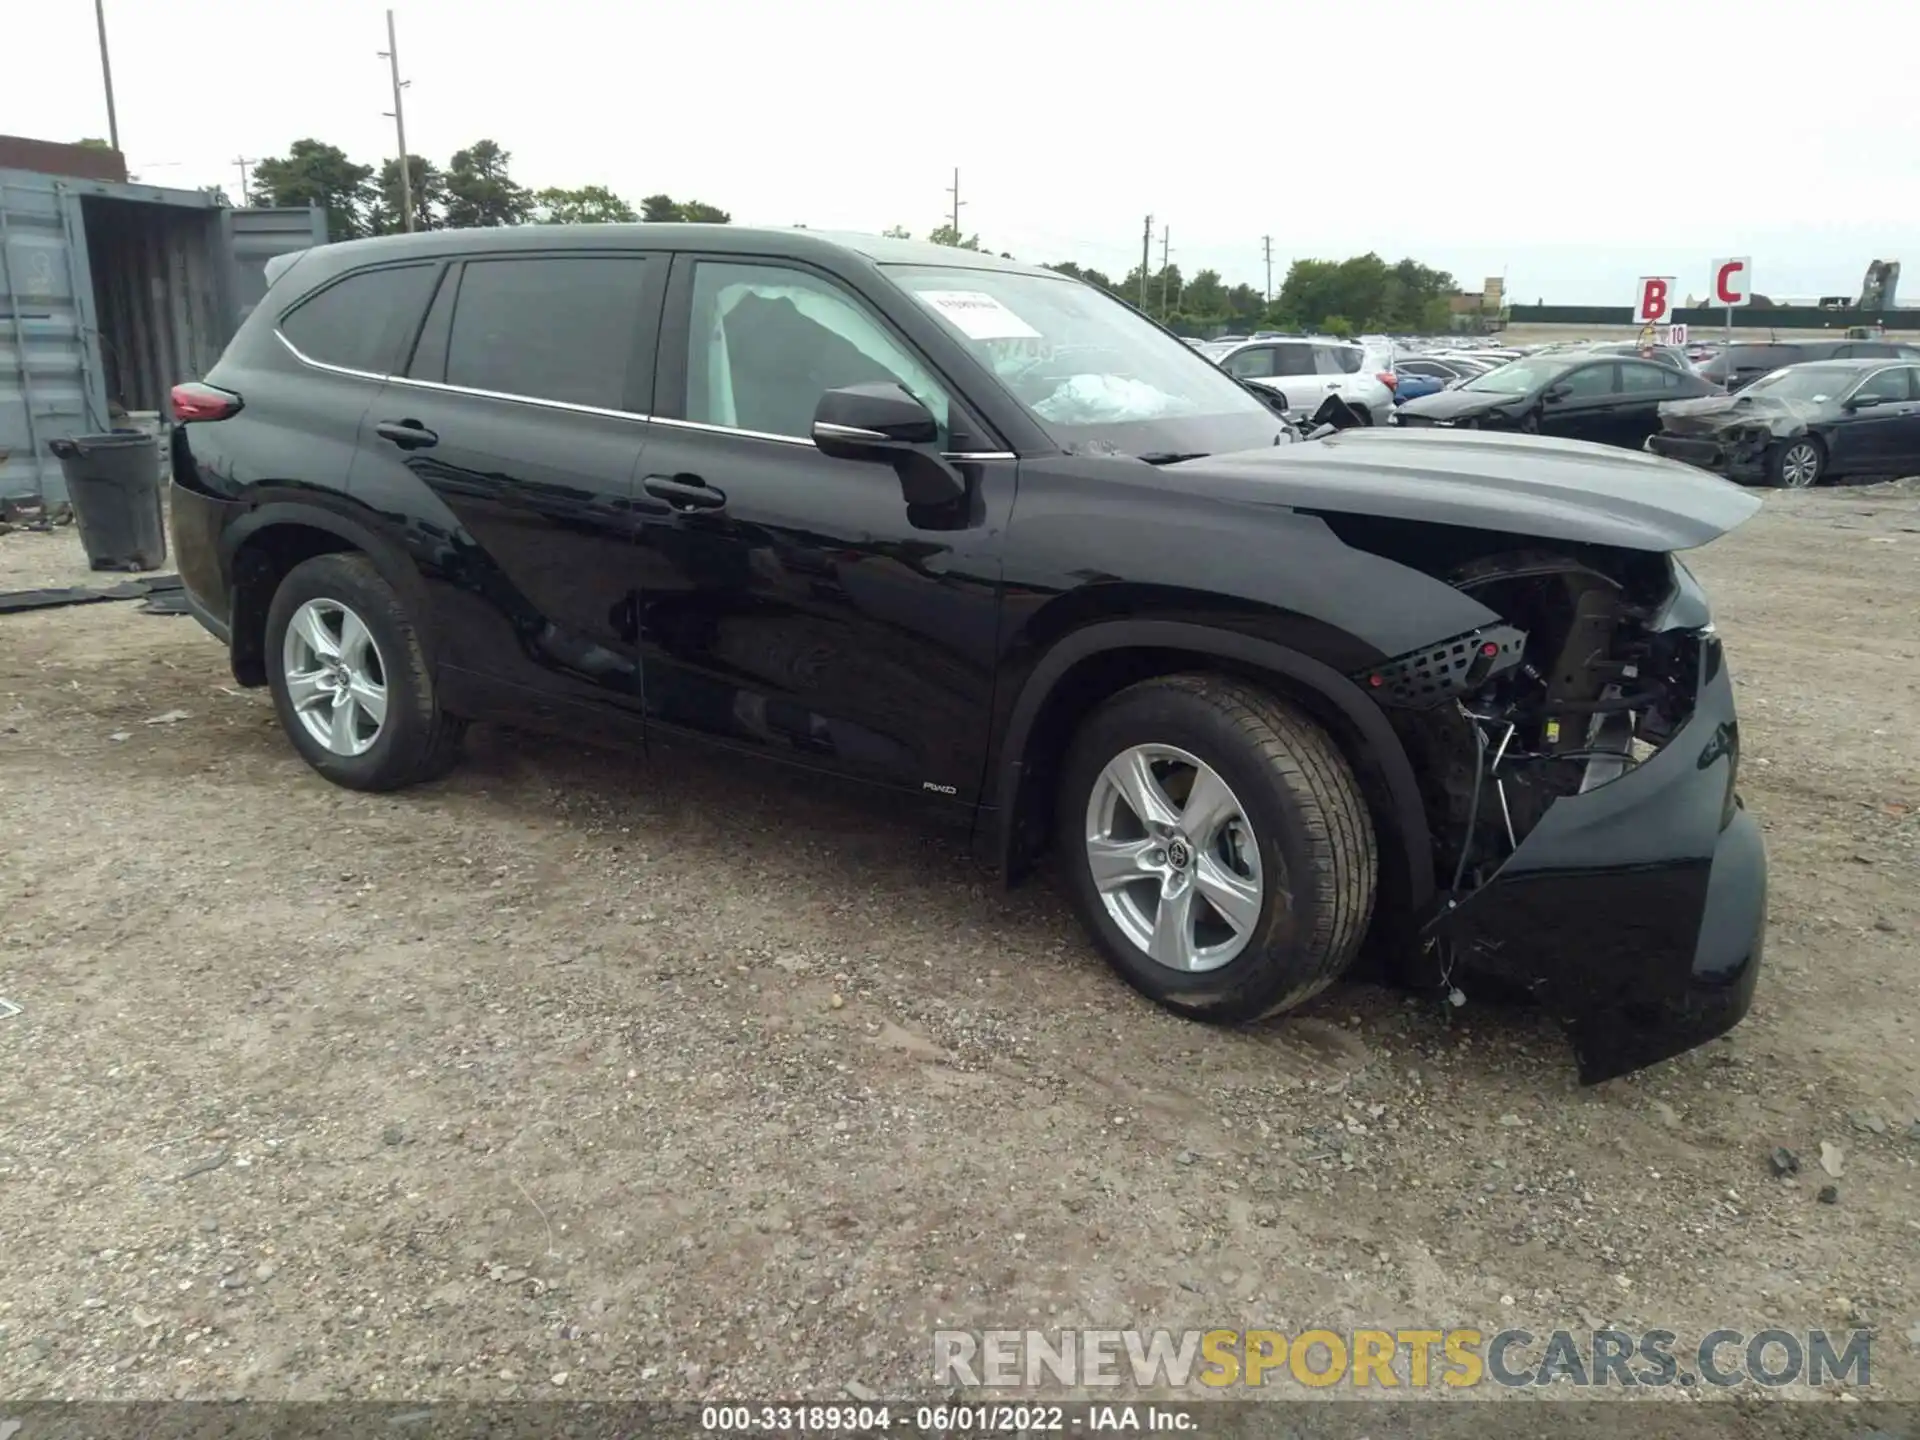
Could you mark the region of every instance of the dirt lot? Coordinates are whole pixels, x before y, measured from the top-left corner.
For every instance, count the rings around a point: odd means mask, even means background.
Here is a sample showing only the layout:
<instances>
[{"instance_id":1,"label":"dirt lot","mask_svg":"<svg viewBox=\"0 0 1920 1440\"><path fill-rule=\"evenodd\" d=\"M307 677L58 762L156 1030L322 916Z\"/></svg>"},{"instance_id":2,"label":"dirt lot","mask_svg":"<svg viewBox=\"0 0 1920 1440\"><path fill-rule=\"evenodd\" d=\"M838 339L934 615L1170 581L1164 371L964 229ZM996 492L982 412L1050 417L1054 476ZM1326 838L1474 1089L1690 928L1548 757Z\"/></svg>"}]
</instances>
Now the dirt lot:
<instances>
[{"instance_id":1,"label":"dirt lot","mask_svg":"<svg viewBox=\"0 0 1920 1440\"><path fill-rule=\"evenodd\" d=\"M1582 1091L1558 1032L1536 1015L1473 1003L1450 1015L1377 988L1341 987L1291 1019L1242 1033L1207 1031L1150 1008L1105 971L1050 885L1003 896L945 843L795 780L677 757L669 766L481 729L449 781L390 799L333 790L293 757L262 694L233 689L221 649L192 623L114 603L0 618L0 993L25 1008L0 1024L0 1394L12 1396L837 1396L849 1381L886 1395L926 1394L930 1330L954 1326L1663 1326L1692 1339L1713 1328L1872 1326L1874 1394L1920 1400L1920 491L1914 485L1777 497L1751 526L1699 556L1742 685L1746 797L1768 826L1775 883L1770 951L1754 1014L1730 1039L1630 1079ZM0 538L0 591L84 576L71 532ZM1837 1205L1818 1202L1822 1141L1842 1151ZM1801 1156L1797 1179L1769 1174L1774 1146Z\"/></svg>"}]
</instances>

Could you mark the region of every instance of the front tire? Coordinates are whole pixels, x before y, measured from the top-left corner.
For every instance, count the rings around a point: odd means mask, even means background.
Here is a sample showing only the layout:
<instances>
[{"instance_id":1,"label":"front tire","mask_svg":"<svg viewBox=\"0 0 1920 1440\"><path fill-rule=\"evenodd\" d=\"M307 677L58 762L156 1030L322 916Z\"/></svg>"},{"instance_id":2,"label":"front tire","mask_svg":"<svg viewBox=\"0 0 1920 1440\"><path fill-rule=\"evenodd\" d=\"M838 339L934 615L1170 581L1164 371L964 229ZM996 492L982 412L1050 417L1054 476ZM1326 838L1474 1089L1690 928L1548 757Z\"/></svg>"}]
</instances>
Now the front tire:
<instances>
[{"instance_id":1,"label":"front tire","mask_svg":"<svg viewBox=\"0 0 1920 1440\"><path fill-rule=\"evenodd\" d=\"M1111 698L1083 725L1070 750L1059 801L1059 849L1075 904L1109 962L1135 989L1178 1013L1210 1022L1241 1022L1295 1007L1333 982L1352 961L1372 916L1377 879L1375 836L1358 783L1335 743L1307 717L1254 685L1216 675L1181 675L1145 681Z\"/></svg>"},{"instance_id":2,"label":"front tire","mask_svg":"<svg viewBox=\"0 0 1920 1440\"><path fill-rule=\"evenodd\" d=\"M1777 442L1769 453L1766 474L1767 485L1775 488L1808 489L1818 484L1824 473L1826 456L1819 442L1809 437Z\"/></svg>"},{"instance_id":3,"label":"front tire","mask_svg":"<svg viewBox=\"0 0 1920 1440\"><path fill-rule=\"evenodd\" d=\"M270 688L281 723L300 755L325 778L346 788L373 792L398 789L443 774L455 760L465 723L440 711L419 636L397 593L364 554L340 553L319 556L299 564L280 582L268 610L265 650Z\"/></svg>"}]
</instances>

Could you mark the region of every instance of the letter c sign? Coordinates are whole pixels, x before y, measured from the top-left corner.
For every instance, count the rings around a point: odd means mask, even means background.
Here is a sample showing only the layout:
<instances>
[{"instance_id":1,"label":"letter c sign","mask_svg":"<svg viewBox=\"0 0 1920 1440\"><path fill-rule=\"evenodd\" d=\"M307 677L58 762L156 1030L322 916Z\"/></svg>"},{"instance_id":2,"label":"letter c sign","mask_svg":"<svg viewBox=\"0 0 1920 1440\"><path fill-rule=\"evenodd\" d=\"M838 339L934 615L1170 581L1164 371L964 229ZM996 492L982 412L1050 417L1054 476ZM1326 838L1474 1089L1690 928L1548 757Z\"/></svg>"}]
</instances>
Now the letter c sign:
<instances>
[{"instance_id":1,"label":"letter c sign","mask_svg":"<svg viewBox=\"0 0 1920 1440\"><path fill-rule=\"evenodd\" d=\"M1737 308L1750 305L1752 297L1750 257L1717 259L1713 264L1710 291L1713 306Z\"/></svg>"}]
</instances>

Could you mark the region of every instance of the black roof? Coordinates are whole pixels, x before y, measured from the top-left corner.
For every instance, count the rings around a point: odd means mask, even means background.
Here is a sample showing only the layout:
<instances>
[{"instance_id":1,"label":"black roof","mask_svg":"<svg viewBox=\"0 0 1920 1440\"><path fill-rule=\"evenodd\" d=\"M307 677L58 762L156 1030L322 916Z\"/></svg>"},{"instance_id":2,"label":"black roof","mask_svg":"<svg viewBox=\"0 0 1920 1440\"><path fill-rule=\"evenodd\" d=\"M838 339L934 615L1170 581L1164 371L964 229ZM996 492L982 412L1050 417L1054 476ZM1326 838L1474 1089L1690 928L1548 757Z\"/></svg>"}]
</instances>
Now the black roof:
<instances>
[{"instance_id":1,"label":"black roof","mask_svg":"<svg viewBox=\"0 0 1920 1440\"><path fill-rule=\"evenodd\" d=\"M608 249L695 249L723 254L776 255L828 263L852 255L876 264L905 264L1002 271L1057 277L1057 272L984 252L865 234L670 222L664 223L529 225L415 232L348 241L316 247L312 254L326 257L332 269L412 256L427 257L524 250Z\"/></svg>"}]
</instances>

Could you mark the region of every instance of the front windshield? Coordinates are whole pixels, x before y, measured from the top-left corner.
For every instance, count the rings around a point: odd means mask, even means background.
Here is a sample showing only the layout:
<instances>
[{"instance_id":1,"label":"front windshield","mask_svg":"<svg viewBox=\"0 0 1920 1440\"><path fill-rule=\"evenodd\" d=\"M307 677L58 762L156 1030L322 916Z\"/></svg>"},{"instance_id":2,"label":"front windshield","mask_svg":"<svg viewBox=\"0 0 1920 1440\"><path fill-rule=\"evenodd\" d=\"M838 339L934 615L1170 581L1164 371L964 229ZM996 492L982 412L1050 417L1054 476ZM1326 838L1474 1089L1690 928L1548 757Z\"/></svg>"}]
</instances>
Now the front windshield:
<instances>
[{"instance_id":1,"label":"front windshield","mask_svg":"<svg viewBox=\"0 0 1920 1440\"><path fill-rule=\"evenodd\" d=\"M1858 369L1816 365L1802 365L1780 370L1758 380L1746 388L1745 394L1808 403L1819 403L1838 398L1861 376Z\"/></svg>"},{"instance_id":2,"label":"front windshield","mask_svg":"<svg viewBox=\"0 0 1920 1440\"><path fill-rule=\"evenodd\" d=\"M1071 278L984 269L889 266L887 272L980 359L1061 447L1075 453L1156 456L1211 454L1274 445L1282 436L1276 412L1202 355L1102 291Z\"/></svg>"},{"instance_id":3,"label":"front windshield","mask_svg":"<svg viewBox=\"0 0 1920 1440\"><path fill-rule=\"evenodd\" d=\"M1467 382L1461 389L1468 391L1513 395L1529 393L1541 387L1569 367L1568 360L1542 357L1514 361L1497 367Z\"/></svg>"}]
</instances>

